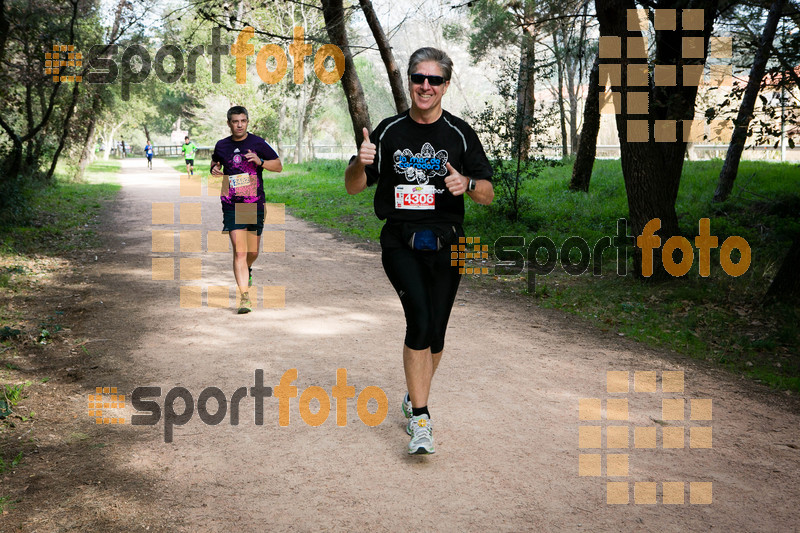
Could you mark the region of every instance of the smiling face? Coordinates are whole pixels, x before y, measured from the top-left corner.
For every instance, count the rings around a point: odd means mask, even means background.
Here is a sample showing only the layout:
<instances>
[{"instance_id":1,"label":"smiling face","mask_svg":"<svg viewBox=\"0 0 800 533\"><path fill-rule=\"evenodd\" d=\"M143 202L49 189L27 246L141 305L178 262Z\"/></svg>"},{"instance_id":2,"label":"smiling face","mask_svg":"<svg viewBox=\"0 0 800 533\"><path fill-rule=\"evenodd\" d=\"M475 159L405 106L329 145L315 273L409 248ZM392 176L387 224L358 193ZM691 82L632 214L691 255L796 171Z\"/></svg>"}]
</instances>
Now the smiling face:
<instances>
[{"instance_id":1,"label":"smiling face","mask_svg":"<svg viewBox=\"0 0 800 533\"><path fill-rule=\"evenodd\" d=\"M240 140L246 136L248 121L247 115L243 114L233 114L228 121L228 123L232 136L234 140Z\"/></svg>"},{"instance_id":2,"label":"smiling face","mask_svg":"<svg viewBox=\"0 0 800 533\"><path fill-rule=\"evenodd\" d=\"M432 87L427 79L421 84L415 84L409 79L409 89L412 105L412 110L417 116L421 116L437 118L441 113L441 101L442 97L446 92L450 82L446 81L441 85ZM442 70L436 61L424 61L417 65L413 73L419 74L441 76L443 75Z\"/></svg>"}]
</instances>

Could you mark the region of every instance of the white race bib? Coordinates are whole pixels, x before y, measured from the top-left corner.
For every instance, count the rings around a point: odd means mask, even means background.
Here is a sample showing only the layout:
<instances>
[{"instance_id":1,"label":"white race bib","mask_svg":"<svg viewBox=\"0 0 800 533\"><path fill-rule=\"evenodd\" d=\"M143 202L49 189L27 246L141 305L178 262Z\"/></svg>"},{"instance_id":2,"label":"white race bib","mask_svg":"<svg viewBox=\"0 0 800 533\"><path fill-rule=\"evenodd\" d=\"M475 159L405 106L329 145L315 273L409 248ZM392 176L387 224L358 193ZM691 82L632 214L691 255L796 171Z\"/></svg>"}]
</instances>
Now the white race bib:
<instances>
[{"instance_id":1,"label":"white race bib","mask_svg":"<svg viewBox=\"0 0 800 533\"><path fill-rule=\"evenodd\" d=\"M435 185L422 185L404 184L395 186L395 206L397 209L420 210L435 210Z\"/></svg>"},{"instance_id":2,"label":"white race bib","mask_svg":"<svg viewBox=\"0 0 800 533\"><path fill-rule=\"evenodd\" d=\"M240 173L242 174L233 175L229 176L229 188L237 188L249 186L251 182L251 178L250 174L246 173Z\"/></svg>"}]
</instances>

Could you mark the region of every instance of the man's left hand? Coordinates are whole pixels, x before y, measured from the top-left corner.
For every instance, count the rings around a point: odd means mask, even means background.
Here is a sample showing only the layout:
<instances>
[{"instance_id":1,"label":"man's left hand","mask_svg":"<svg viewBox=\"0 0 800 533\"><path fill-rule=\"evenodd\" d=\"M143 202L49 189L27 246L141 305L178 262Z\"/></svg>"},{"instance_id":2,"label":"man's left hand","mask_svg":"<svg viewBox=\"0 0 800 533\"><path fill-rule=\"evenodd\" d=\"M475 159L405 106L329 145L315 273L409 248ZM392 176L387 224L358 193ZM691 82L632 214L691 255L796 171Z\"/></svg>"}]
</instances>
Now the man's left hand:
<instances>
[{"instance_id":1,"label":"man's left hand","mask_svg":"<svg viewBox=\"0 0 800 533\"><path fill-rule=\"evenodd\" d=\"M262 165L262 161L260 157L254 152L252 150L248 150L248 151L244 156L249 162L253 163L258 167Z\"/></svg>"},{"instance_id":2,"label":"man's left hand","mask_svg":"<svg viewBox=\"0 0 800 533\"><path fill-rule=\"evenodd\" d=\"M446 163L446 167L450 174L445 179L445 185L452 195L456 196L463 195L467 190L469 183L469 178L464 176L454 169L450 163Z\"/></svg>"}]
</instances>

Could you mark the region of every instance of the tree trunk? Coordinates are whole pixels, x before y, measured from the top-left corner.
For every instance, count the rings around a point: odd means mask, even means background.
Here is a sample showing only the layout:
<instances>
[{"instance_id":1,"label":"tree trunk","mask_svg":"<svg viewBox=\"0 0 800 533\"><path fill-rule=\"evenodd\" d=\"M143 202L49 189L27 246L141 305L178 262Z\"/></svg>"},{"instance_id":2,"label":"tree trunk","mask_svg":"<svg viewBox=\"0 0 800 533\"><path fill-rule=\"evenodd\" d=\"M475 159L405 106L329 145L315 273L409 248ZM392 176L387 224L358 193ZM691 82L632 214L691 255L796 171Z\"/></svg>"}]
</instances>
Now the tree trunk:
<instances>
[{"instance_id":1,"label":"tree trunk","mask_svg":"<svg viewBox=\"0 0 800 533\"><path fill-rule=\"evenodd\" d=\"M45 180L49 182L53 179L55 169L61 153L66 143L69 133L70 124L77 102L80 90L80 83L75 82L73 88L71 101L67 110L63 124L63 128L59 139L59 143L55 152L49 169L46 175Z\"/></svg>"},{"instance_id":2,"label":"tree trunk","mask_svg":"<svg viewBox=\"0 0 800 533\"><path fill-rule=\"evenodd\" d=\"M571 66L567 80L570 106L570 154L573 155L578 151L579 137L578 122L579 102L581 82L585 71L583 59L585 55L586 45L585 34L586 36L587 20L588 2L584 2L577 51L578 56L572 60Z\"/></svg>"},{"instance_id":3,"label":"tree trunk","mask_svg":"<svg viewBox=\"0 0 800 533\"><path fill-rule=\"evenodd\" d=\"M94 141L97 121L95 113L92 113L89 119L89 122L83 148L74 179L79 180L83 178L86 168L93 158L95 141Z\"/></svg>"},{"instance_id":4,"label":"tree trunk","mask_svg":"<svg viewBox=\"0 0 800 533\"><path fill-rule=\"evenodd\" d=\"M686 150L686 154L685 156L688 161L693 161L697 160L697 156L695 151L694 148L694 143L690 142L687 142Z\"/></svg>"},{"instance_id":5,"label":"tree trunk","mask_svg":"<svg viewBox=\"0 0 800 533\"><path fill-rule=\"evenodd\" d=\"M124 125L125 121L124 120L119 123L112 126L110 131L108 144L107 144L105 153L104 160L108 160L111 152L111 148L116 148L115 137L117 131ZM180 117L177 122L180 123Z\"/></svg>"},{"instance_id":6,"label":"tree trunk","mask_svg":"<svg viewBox=\"0 0 800 533\"><path fill-rule=\"evenodd\" d=\"M5 48L6 42L9 35L10 29L10 24L6 16L6 8L4 0L0 0L0 64L2 64L4 58Z\"/></svg>"},{"instance_id":7,"label":"tree trunk","mask_svg":"<svg viewBox=\"0 0 800 533\"><path fill-rule=\"evenodd\" d=\"M770 51L785 0L775 0L771 6L760 40L737 117L729 146L713 198L714 203L726 200L731 193L746 140L750 123L753 117L753 112L764 74L766 65L770 56Z\"/></svg>"},{"instance_id":8,"label":"tree trunk","mask_svg":"<svg viewBox=\"0 0 800 533\"><path fill-rule=\"evenodd\" d=\"M303 159L302 155L303 151L303 145L304 129L305 123L303 119L303 114L304 103L306 96L306 89L308 84L304 83L301 88L300 94L297 101L297 133L295 146L294 161L295 164L301 163Z\"/></svg>"},{"instance_id":9,"label":"tree trunk","mask_svg":"<svg viewBox=\"0 0 800 533\"><path fill-rule=\"evenodd\" d=\"M104 127L99 130L97 135L103 149L103 158L105 161L105 155L108 151L107 133L105 127Z\"/></svg>"},{"instance_id":10,"label":"tree trunk","mask_svg":"<svg viewBox=\"0 0 800 533\"><path fill-rule=\"evenodd\" d=\"M0 168L0 188L3 192L0 196L0 220L6 220L5 211L12 206L17 199L15 194L19 188L19 176L23 159L22 144L18 135L14 134L10 134L13 142L9 156L3 162L3 168Z\"/></svg>"},{"instance_id":11,"label":"tree trunk","mask_svg":"<svg viewBox=\"0 0 800 533\"><path fill-rule=\"evenodd\" d=\"M513 156L522 160L529 160L533 133L532 122L535 106L535 45L534 28L524 24L520 45L520 61L517 88L517 112L515 128L515 136L517 140L517 145ZM526 16L526 22L532 19L532 0L526 0L525 4ZM531 12L530 18L527 16Z\"/></svg>"},{"instance_id":12,"label":"tree trunk","mask_svg":"<svg viewBox=\"0 0 800 533\"><path fill-rule=\"evenodd\" d=\"M88 165L94 158L95 139L97 130L97 117L101 112L104 105L101 95L102 89L98 89L93 98L89 122L83 148L74 179L80 180L84 177L85 170ZM130 4L129 0L119 0L115 11L114 20L110 33L108 36L109 42L114 42L119 36L120 25L124 16L126 9L130 9ZM103 159L107 159L109 147L103 140L106 147ZM145 124L145 132L148 142L150 138ZM111 53L106 53L103 57L109 57Z\"/></svg>"},{"instance_id":13,"label":"tree trunk","mask_svg":"<svg viewBox=\"0 0 800 533\"><path fill-rule=\"evenodd\" d=\"M281 103L279 107L278 114L277 135L276 144L277 152L280 158L284 157L281 141L283 137L283 128L285 120L286 108L286 100L281 98Z\"/></svg>"},{"instance_id":14,"label":"tree trunk","mask_svg":"<svg viewBox=\"0 0 800 533\"><path fill-rule=\"evenodd\" d=\"M108 161L110 157L111 150L114 145L114 140L113 135L109 135L107 140L104 139L104 143L105 147L103 158L104 161Z\"/></svg>"},{"instance_id":15,"label":"tree trunk","mask_svg":"<svg viewBox=\"0 0 800 533\"><path fill-rule=\"evenodd\" d=\"M26 170L32 169L36 166L37 160L34 154L34 147L39 148L44 141L41 136L28 140L25 144L25 151L24 164L23 168ZM37 150L38 153L42 150Z\"/></svg>"},{"instance_id":16,"label":"tree trunk","mask_svg":"<svg viewBox=\"0 0 800 533\"><path fill-rule=\"evenodd\" d=\"M409 108L407 96L407 89L404 87L401 74L392 52L390 44L375 13L371 0L359 0L360 4L377 45L382 59L386 69L397 112L401 113Z\"/></svg>"},{"instance_id":17,"label":"tree trunk","mask_svg":"<svg viewBox=\"0 0 800 533\"><path fill-rule=\"evenodd\" d=\"M25 108L28 125L35 123L32 100L32 87L29 82L25 87ZM33 155L34 141L42 142L42 138L33 138L26 143L26 151L24 165L25 170L33 168L36 161ZM27 54L27 45L26 47L26 56Z\"/></svg>"},{"instance_id":18,"label":"tree trunk","mask_svg":"<svg viewBox=\"0 0 800 533\"><path fill-rule=\"evenodd\" d=\"M645 226L650 220L660 219L660 229L654 232L661 240L661 247L671 237L679 233L678 222L675 206L684 158L686 144L679 128L683 121L693 119L697 92L697 85L684 86L682 77L683 65L698 65L701 69L707 56L708 40L717 12L717 0L697 1L693 7L705 10L703 30L655 31L655 64L675 64L679 74L677 87L643 86L627 86L627 68L629 64L647 64L647 58L628 58L627 38L643 39L641 30L627 31L626 10L636 8L633 0L596 0L596 6L601 36L618 36L621 42L621 59L609 61L621 63L621 87L616 87L615 91L621 91L621 113L615 115L620 142L621 160L633 235L641 235ZM654 142L654 120L676 120L676 142ZM684 36L702 36L704 44L702 58L682 58L682 40ZM627 96L639 92L648 92L649 107L646 113L628 113ZM653 274L647 278L652 280L665 279L670 276L663 267L660 248L653 250ZM634 247L634 275L643 276L642 248ZM660 2L659 8L674 8L683 7L676 2Z\"/></svg>"},{"instance_id":19,"label":"tree trunk","mask_svg":"<svg viewBox=\"0 0 800 533\"><path fill-rule=\"evenodd\" d=\"M318 94L321 83L319 79L315 77L312 86L311 92L306 103L302 117L302 124L301 122L302 129L310 144L312 138L310 124L311 118L313 114L315 102ZM313 151L309 148L308 153L312 160L314 156Z\"/></svg>"},{"instance_id":20,"label":"tree trunk","mask_svg":"<svg viewBox=\"0 0 800 533\"><path fill-rule=\"evenodd\" d=\"M781 301L781 302L797 304L800 299L800 275L797 274L800 270L800 235L796 235L784 260L776 276L773 280L766 294L765 299L769 302Z\"/></svg>"},{"instance_id":21,"label":"tree trunk","mask_svg":"<svg viewBox=\"0 0 800 533\"><path fill-rule=\"evenodd\" d=\"M356 146L360 146L363 139L362 127L371 131L371 124L368 109L361 84L357 74L348 41L344 16L343 0L322 0L322 9L328 35L332 43L341 49L345 57L345 69L340 81L348 104L348 110L351 118Z\"/></svg>"},{"instance_id":22,"label":"tree trunk","mask_svg":"<svg viewBox=\"0 0 800 533\"><path fill-rule=\"evenodd\" d=\"M583 123L572 174L569 189L588 192L594 162L596 155L596 145L600 124L599 101L599 57L596 57L590 73L583 115Z\"/></svg>"},{"instance_id":23,"label":"tree trunk","mask_svg":"<svg viewBox=\"0 0 800 533\"><path fill-rule=\"evenodd\" d=\"M577 90L580 85L580 77L577 83L575 78L579 75L577 71L577 65L573 62L567 70L566 82L567 84L567 92L569 104L569 155L573 155L577 149L578 143L578 128L577 124L578 108L578 97Z\"/></svg>"},{"instance_id":24,"label":"tree trunk","mask_svg":"<svg viewBox=\"0 0 800 533\"><path fill-rule=\"evenodd\" d=\"M567 129L565 103L563 92L564 86L564 63L566 60L566 52L564 48L559 48L557 34L555 31L553 35L555 60L557 69L557 78L558 88L557 101L559 112L559 119L561 132L562 160L568 156L567 141Z\"/></svg>"}]
</instances>

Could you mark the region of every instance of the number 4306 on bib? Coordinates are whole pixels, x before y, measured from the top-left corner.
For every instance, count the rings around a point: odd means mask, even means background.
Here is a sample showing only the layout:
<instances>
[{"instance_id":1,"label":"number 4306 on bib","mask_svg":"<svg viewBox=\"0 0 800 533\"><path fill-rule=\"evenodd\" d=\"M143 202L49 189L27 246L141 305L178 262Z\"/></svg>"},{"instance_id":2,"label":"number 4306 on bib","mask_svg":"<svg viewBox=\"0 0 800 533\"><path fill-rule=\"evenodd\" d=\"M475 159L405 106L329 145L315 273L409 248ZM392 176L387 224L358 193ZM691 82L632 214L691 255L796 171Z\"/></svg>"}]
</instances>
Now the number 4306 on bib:
<instances>
[{"instance_id":1,"label":"number 4306 on bib","mask_svg":"<svg viewBox=\"0 0 800 533\"><path fill-rule=\"evenodd\" d=\"M435 209L435 186L431 185L420 185L404 184L395 186L395 207L398 209L421 210L431 210Z\"/></svg>"}]
</instances>

